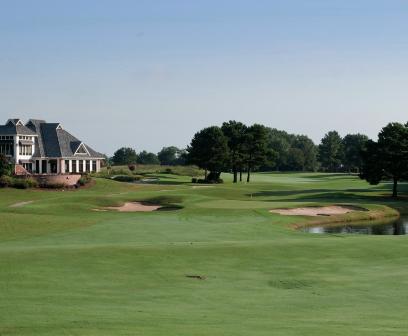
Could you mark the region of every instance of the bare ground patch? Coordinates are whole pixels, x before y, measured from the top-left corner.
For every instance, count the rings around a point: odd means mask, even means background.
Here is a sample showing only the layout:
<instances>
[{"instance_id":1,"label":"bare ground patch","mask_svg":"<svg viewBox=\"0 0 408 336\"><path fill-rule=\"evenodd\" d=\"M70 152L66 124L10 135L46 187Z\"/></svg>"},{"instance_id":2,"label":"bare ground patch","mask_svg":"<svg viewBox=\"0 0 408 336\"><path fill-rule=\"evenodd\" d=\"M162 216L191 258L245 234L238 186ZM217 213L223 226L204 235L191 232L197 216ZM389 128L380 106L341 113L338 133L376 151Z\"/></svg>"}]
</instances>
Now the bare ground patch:
<instances>
[{"instance_id":1,"label":"bare ground patch","mask_svg":"<svg viewBox=\"0 0 408 336\"><path fill-rule=\"evenodd\" d=\"M26 205L28 205L34 202L35 201L22 201L24 202L19 202L11 205L8 207L13 208L15 208L22 207Z\"/></svg>"},{"instance_id":2,"label":"bare ground patch","mask_svg":"<svg viewBox=\"0 0 408 336\"><path fill-rule=\"evenodd\" d=\"M332 205L334 206L310 207L306 207L287 209L273 209L269 211L272 213L277 213L282 215L295 216L311 216L315 217L320 216L328 216L346 214L351 212L360 211L367 211L366 209L352 206L348 206Z\"/></svg>"}]
</instances>

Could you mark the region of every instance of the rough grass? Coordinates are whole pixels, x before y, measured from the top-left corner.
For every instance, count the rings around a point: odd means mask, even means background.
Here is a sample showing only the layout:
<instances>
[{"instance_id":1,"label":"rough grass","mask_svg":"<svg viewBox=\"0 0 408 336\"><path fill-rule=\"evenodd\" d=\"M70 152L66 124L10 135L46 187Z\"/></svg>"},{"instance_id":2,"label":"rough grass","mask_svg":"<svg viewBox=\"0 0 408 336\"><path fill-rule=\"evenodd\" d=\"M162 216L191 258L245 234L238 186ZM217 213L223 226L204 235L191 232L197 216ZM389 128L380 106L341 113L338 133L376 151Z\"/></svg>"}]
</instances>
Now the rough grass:
<instances>
[{"instance_id":1,"label":"rough grass","mask_svg":"<svg viewBox=\"0 0 408 336\"><path fill-rule=\"evenodd\" d=\"M209 188L192 188L188 176L160 175L161 182L150 185L135 185L99 179L94 187L73 192L4 189L0 194L0 335L235 335L406 335L408 260L407 236L371 236L313 235L292 230L294 224L307 224L314 219L270 214L270 208L347 203L366 208L377 213L386 213L406 209L406 199L394 200L389 198L389 185L371 186L353 176L322 174L265 174L254 174L253 184L232 185L230 176L222 176L227 183ZM140 213L93 212L93 208L146 200L159 200L163 203L176 203L184 208L177 211ZM9 208L13 203L34 201L19 208ZM200 275L202 279L190 278L185 275Z\"/></svg>"}]
</instances>

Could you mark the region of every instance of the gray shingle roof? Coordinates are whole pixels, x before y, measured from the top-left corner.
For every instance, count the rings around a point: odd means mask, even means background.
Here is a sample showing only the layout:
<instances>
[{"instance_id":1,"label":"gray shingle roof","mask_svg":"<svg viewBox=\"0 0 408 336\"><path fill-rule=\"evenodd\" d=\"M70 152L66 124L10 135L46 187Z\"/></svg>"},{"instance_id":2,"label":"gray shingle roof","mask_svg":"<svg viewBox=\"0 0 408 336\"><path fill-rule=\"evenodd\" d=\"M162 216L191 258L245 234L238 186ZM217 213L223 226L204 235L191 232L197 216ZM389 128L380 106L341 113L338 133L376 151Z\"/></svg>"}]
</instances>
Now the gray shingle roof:
<instances>
[{"instance_id":1,"label":"gray shingle roof","mask_svg":"<svg viewBox=\"0 0 408 336\"><path fill-rule=\"evenodd\" d=\"M58 123L48 123L43 120L30 119L26 125L16 125L20 119L9 119L4 126L0 125L0 135L14 135L18 134L25 135L36 135L35 144L34 157L73 158L79 158L83 157L92 158L104 158L103 154L97 152L87 145L84 144L89 154L79 154L75 155L75 153L79 147L83 143L78 139L65 130L60 127Z\"/></svg>"},{"instance_id":2,"label":"gray shingle roof","mask_svg":"<svg viewBox=\"0 0 408 336\"><path fill-rule=\"evenodd\" d=\"M20 119L9 119L6 123L5 125L0 125L0 134L3 135L18 135L16 134L23 135L36 135L36 133L32 130L25 126L21 124L17 124Z\"/></svg>"},{"instance_id":3,"label":"gray shingle roof","mask_svg":"<svg viewBox=\"0 0 408 336\"><path fill-rule=\"evenodd\" d=\"M34 155L36 157L45 157L45 153L44 148L42 137L38 136L35 142L35 146ZM26 125L29 128L37 134L39 134L41 131L40 125L43 123L47 123L43 120L30 119Z\"/></svg>"},{"instance_id":4,"label":"gray shingle roof","mask_svg":"<svg viewBox=\"0 0 408 336\"><path fill-rule=\"evenodd\" d=\"M74 136L62 128L57 127L61 124L55 123L41 123L40 125L42 145L43 147L45 156L50 157L62 157L66 158L73 157L85 157L102 158L103 156L102 154L97 152L88 146L84 144L88 151L90 155L75 155L75 153L82 142Z\"/></svg>"}]
</instances>

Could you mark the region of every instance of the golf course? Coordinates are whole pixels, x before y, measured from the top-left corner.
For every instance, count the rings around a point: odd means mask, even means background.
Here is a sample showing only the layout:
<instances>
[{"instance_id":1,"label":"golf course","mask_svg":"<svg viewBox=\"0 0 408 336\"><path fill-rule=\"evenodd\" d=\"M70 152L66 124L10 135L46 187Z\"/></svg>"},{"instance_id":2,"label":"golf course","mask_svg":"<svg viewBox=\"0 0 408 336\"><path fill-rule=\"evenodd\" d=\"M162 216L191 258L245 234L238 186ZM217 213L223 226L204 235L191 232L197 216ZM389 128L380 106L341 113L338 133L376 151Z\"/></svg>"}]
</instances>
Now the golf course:
<instances>
[{"instance_id":1,"label":"golf course","mask_svg":"<svg viewBox=\"0 0 408 336\"><path fill-rule=\"evenodd\" d=\"M368 336L406 335L408 328L407 312L408 306L408 236L398 235L318 234L306 233L301 229L314 224L329 225L346 222L391 220L408 212L408 184L401 183L399 198L391 198L391 186L388 182L373 186L354 175L319 173L253 173L251 183L232 183L232 174L223 174L223 185L191 184L191 177L157 173L149 183L127 183L98 178L89 186L76 190L0 189L0 335L56 335L235 336L240 335L269 336L364 335ZM357 211L323 216L288 215L270 212L274 209L303 208L318 206L346 206ZM129 202L154 205L154 211L118 211L114 209Z\"/></svg>"}]
</instances>

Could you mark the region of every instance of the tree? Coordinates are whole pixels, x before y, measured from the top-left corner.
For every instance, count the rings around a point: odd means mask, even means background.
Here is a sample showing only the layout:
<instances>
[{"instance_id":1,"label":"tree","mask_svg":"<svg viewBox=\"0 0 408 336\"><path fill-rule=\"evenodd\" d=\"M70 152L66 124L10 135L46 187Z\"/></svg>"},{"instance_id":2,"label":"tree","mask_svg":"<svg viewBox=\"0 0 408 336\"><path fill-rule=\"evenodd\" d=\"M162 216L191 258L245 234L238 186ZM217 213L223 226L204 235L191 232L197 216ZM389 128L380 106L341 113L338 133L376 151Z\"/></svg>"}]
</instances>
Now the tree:
<instances>
[{"instance_id":1,"label":"tree","mask_svg":"<svg viewBox=\"0 0 408 336\"><path fill-rule=\"evenodd\" d=\"M343 148L342 139L337 131L332 131L327 133L321 141L321 143L318 148L319 152L319 159L321 166L325 171L334 172L338 171L342 168L343 153L344 155Z\"/></svg>"},{"instance_id":2,"label":"tree","mask_svg":"<svg viewBox=\"0 0 408 336\"><path fill-rule=\"evenodd\" d=\"M112 158L112 163L115 165L122 165L135 164L137 161L137 155L134 149L126 147L122 147L115 152Z\"/></svg>"},{"instance_id":3,"label":"tree","mask_svg":"<svg viewBox=\"0 0 408 336\"><path fill-rule=\"evenodd\" d=\"M205 170L205 177L206 181L210 177L215 180L218 180L222 171L228 166L229 154L227 139L220 128L216 126L212 126L204 129L196 133L193 138L190 145L187 149L188 155L188 162L196 165ZM207 175L207 171L210 171L210 176Z\"/></svg>"},{"instance_id":4,"label":"tree","mask_svg":"<svg viewBox=\"0 0 408 336\"><path fill-rule=\"evenodd\" d=\"M0 154L0 177L6 175L10 175L11 173L11 166L9 161L5 155L4 154Z\"/></svg>"},{"instance_id":5,"label":"tree","mask_svg":"<svg viewBox=\"0 0 408 336\"><path fill-rule=\"evenodd\" d=\"M185 160L186 154L185 150L182 150L174 146L171 146L167 147L163 147L161 151L157 155L161 165L181 165L185 164Z\"/></svg>"},{"instance_id":6,"label":"tree","mask_svg":"<svg viewBox=\"0 0 408 336\"><path fill-rule=\"evenodd\" d=\"M366 135L360 134L349 134L344 137L343 141L344 155L344 159L343 161L345 169L350 172L354 171L359 172L362 166L362 154L361 154L366 147L367 143L369 139Z\"/></svg>"},{"instance_id":7,"label":"tree","mask_svg":"<svg viewBox=\"0 0 408 336\"><path fill-rule=\"evenodd\" d=\"M317 148L313 141L308 137L304 135L290 134L285 131L274 129L276 128L267 128L268 137L267 138L268 154L266 164L260 169L267 170L281 170L293 171L297 170L308 171L315 171L318 165L317 158ZM298 166L302 156L304 161L302 167Z\"/></svg>"},{"instance_id":8,"label":"tree","mask_svg":"<svg viewBox=\"0 0 408 336\"><path fill-rule=\"evenodd\" d=\"M142 164L160 164L160 162L156 154L149 152L148 152L144 150L137 155L137 163Z\"/></svg>"},{"instance_id":9,"label":"tree","mask_svg":"<svg viewBox=\"0 0 408 336\"><path fill-rule=\"evenodd\" d=\"M392 197L398 197L398 182L408 178L408 124L404 125L399 123L391 123L382 129L378 136L378 142L368 141L366 145L366 149L362 151L362 167L360 177L375 185L384 180L392 179L393 183L393 188Z\"/></svg>"},{"instance_id":10,"label":"tree","mask_svg":"<svg viewBox=\"0 0 408 336\"><path fill-rule=\"evenodd\" d=\"M304 135L295 136L292 144L292 148L289 152L288 159L294 162L300 162L299 160L300 154L295 154L298 152L292 150L297 149L300 150L303 156L303 165L301 169L303 171L315 171L317 168L317 148L313 141L308 137ZM297 155L298 159L292 158L291 159L291 155Z\"/></svg>"},{"instance_id":11,"label":"tree","mask_svg":"<svg viewBox=\"0 0 408 336\"><path fill-rule=\"evenodd\" d=\"M247 128L245 136L244 149L244 159L243 159L246 164L247 172L247 182L250 182L250 178L251 170L265 163L267 159L268 154L267 141L267 128L264 126L259 124L255 124Z\"/></svg>"},{"instance_id":12,"label":"tree","mask_svg":"<svg viewBox=\"0 0 408 336\"><path fill-rule=\"evenodd\" d=\"M305 158L304 154L302 150L298 148L291 148L289 149L287 165L291 167L291 170L296 171L303 171L305 166Z\"/></svg>"},{"instance_id":13,"label":"tree","mask_svg":"<svg viewBox=\"0 0 408 336\"><path fill-rule=\"evenodd\" d=\"M247 127L243 123L235 121L231 121L227 122L224 122L221 128L222 132L226 136L228 144L231 169L233 173L233 183L237 183L238 177L237 179L238 170L242 167L244 154L244 149L245 135Z\"/></svg>"},{"instance_id":14,"label":"tree","mask_svg":"<svg viewBox=\"0 0 408 336\"><path fill-rule=\"evenodd\" d=\"M289 152L291 145L292 139L291 135L284 131L279 130L274 128L267 128L267 146L272 156L271 159L267 160L267 165L266 169L270 169L281 170L287 169L287 164Z\"/></svg>"}]
</instances>

